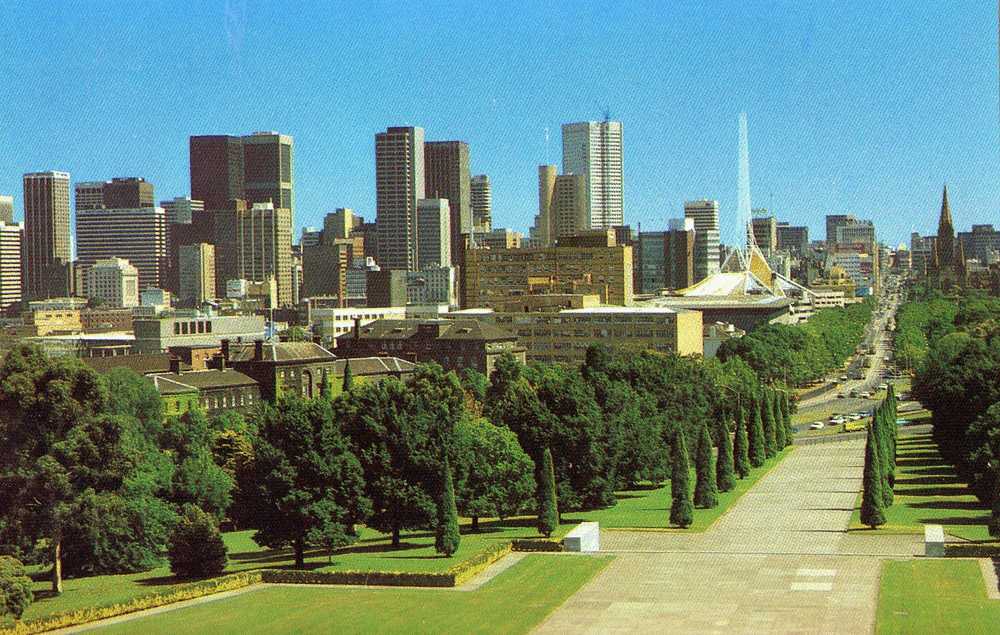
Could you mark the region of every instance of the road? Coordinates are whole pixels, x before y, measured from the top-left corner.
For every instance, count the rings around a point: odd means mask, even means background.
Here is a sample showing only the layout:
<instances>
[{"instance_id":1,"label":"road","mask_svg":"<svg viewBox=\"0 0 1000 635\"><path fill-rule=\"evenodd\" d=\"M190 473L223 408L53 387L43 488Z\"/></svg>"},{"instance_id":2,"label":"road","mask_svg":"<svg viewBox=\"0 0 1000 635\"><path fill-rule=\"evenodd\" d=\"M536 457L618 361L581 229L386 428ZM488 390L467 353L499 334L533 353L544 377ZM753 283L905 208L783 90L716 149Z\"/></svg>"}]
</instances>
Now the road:
<instances>
[{"instance_id":1,"label":"road","mask_svg":"<svg viewBox=\"0 0 1000 635\"><path fill-rule=\"evenodd\" d=\"M537 630L543 633L671 632L680 633L871 633L874 626L880 567L885 558L908 558L921 552L920 537L846 531L862 476L863 440L798 447L751 490L707 532L701 534L602 531L602 550L617 554L610 565L559 608Z\"/></svg>"}]
</instances>

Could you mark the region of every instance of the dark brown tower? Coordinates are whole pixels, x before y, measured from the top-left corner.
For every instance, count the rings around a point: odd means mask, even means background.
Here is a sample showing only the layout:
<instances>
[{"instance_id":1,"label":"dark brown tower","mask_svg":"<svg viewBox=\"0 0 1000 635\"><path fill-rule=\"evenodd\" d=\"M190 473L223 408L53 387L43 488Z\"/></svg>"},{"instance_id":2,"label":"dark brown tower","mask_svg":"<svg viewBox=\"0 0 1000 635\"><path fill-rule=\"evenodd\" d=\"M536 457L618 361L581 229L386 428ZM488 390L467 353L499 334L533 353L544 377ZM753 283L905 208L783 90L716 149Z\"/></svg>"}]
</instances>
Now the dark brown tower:
<instances>
[{"instance_id":1,"label":"dark brown tower","mask_svg":"<svg viewBox=\"0 0 1000 635\"><path fill-rule=\"evenodd\" d=\"M955 234L948 199L947 186L944 187L938 228L936 245L937 255L937 266L943 269L955 266Z\"/></svg>"},{"instance_id":2,"label":"dark brown tower","mask_svg":"<svg viewBox=\"0 0 1000 635\"><path fill-rule=\"evenodd\" d=\"M215 210L228 209L230 200L245 199L244 174L244 151L241 137L222 135L208 135L206 136L192 136L189 143L190 157L191 199L204 201L204 210Z\"/></svg>"}]
</instances>

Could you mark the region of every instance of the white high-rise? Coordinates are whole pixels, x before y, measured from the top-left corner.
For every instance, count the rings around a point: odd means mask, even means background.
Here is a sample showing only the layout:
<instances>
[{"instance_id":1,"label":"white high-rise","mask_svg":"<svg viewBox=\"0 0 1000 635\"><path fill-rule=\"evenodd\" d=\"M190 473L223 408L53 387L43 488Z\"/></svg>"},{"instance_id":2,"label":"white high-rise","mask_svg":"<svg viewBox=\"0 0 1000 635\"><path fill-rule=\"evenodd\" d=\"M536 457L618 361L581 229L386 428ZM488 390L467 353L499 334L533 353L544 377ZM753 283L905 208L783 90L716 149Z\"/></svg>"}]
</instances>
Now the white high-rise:
<instances>
[{"instance_id":1,"label":"white high-rise","mask_svg":"<svg viewBox=\"0 0 1000 635\"><path fill-rule=\"evenodd\" d=\"M161 287L163 267L167 257L167 237L165 211L162 207L131 209L77 209L76 222L77 255L80 266L85 270L100 260L123 258L138 270L140 289Z\"/></svg>"},{"instance_id":2,"label":"white high-rise","mask_svg":"<svg viewBox=\"0 0 1000 635\"><path fill-rule=\"evenodd\" d=\"M87 271L87 294L89 298L102 300L108 307L126 308L139 306L139 272L128 260L120 258L110 258L96 261Z\"/></svg>"},{"instance_id":3,"label":"white high-rise","mask_svg":"<svg viewBox=\"0 0 1000 635\"><path fill-rule=\"evenodd\" d=\"M695 232L694 263L694 278L697 282L720 271L720 251L719 210L718 201L706 199L688 201L684 203L684 217L693 219Z\"/></svg>"},{"instance_id":4,"label":"white high-rise","mask_svg":"<svg viewBox=\"0 0 1000 635\"><path fill-rule=\"evenodd\" d=\"M0 218L0 312L6 310L9 306L22 300L23 295L22 272L21 265L22 257L23 227L19 224L7 223Z\"/></svg>"},{"instance_id":5,"label":"white high-rise","mask_svg":"<svg viewBox=\"0 0 1000 635\"><path fill-rule=\"evenodd\" d=\"M417 209L417 263L419 272L430 268L450 265L452 250L451 239L450 208L448 199L419 199Z\"/></svg>"},{"instance_id":6,"label":"white high-rise","mask_svg":"<svg viewBox=\"0 0 1000 635\"><path fill-rule=\"evenodd\" d=\"M587 195L589 214L589 229L606 229L623 224L622 122L606 121L563 124L562 129L563 153L563 174L585 175L587 180Z\"/></svg>"}]
</instances>

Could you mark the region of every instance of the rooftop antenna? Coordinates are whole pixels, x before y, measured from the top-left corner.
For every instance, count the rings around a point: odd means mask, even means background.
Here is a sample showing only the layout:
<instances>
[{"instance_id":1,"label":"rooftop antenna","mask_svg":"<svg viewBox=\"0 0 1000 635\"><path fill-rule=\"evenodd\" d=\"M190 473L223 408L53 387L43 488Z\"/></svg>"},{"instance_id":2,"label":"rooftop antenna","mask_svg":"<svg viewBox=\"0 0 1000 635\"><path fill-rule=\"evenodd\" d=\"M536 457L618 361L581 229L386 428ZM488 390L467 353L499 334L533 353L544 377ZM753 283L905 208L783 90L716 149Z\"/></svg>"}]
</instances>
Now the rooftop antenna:
<instances>
[{"instance_id":1,"label":"rooftop antenna","mask_svg":"<svg viewBox=\"0 0 1000 635\"><path fill-rule=\"evenodd\" d=\"M544 131L545 155L545 161L547 165L551 165L550 155L549 148L549 128L545 126Z\"/></svg>"}]
</instances>

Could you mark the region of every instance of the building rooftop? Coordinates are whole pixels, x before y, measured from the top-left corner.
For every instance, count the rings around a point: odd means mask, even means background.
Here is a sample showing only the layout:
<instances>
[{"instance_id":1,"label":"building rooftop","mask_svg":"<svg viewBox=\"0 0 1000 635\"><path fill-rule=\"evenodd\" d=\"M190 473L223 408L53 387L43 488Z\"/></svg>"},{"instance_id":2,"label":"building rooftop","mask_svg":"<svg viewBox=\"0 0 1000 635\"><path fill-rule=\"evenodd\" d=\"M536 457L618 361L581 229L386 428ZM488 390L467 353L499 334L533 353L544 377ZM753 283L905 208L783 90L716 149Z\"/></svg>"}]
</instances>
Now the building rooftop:
<instances>
[{"instance_id":1,"label":"building rooftop","mask_svg":"<svg viewBox=\"0 0 1000 635\"><path fill-rule=\"evenodd\" d=\"M160 394L175 394L208 389L256 385L256 380L240 372L230 369L222 370L211 369L178 373L167 373L155 374L150 377Z\"/></svg>"},{"instance_id":2,"label":"building rooftop","mask_svg":"<svg viewBox=\"0 0 1000 635\"><path fill-rule=\"evenodd\" d=\"M353 358L349 360L350 365L352 374L357 376L374 375L389 373L411 373L415 371L417 364L395 357L366 357L362 358ZM348 360L343 359L335 361L334 370L335 375L342 376Z\"/></svg>"},{"instance_id":3,"label":"building rooftop","mask_svg":"<svg viewBox=\"0 0 1000 635\"><path fill-rule=\"evenodd\" d=\"M134 354L104 357L88 357L82 358L83 362L99 373L107 372L117 368L127 368L144 375L169 371L171 354L166 353ZM182 363L182 371L191 367Z\"/></svg>"},{"instance_id":4,"label":"building rooftop","mask_svg":"<svg viewBox=\"0 0 1000 635\"><path fill-rule=\"evenodd\" d=\"M658 313L665 314L685 312L685 309L677 309L664 306L645 306L641 305L631 306L622 306L604 305L606 306L572 309L561 309L558 314L619 314L623 313L638 314Z\"/></svg>"},{"instance_id":5,"label":"building rooftop","mask_svg":"<svg viewBox=\"0 0 1000 635\"><path fill-rule=\"evenodd\" d=\"M361 327L359 337L363 339L407 339L416 335L422 327L437 327L436 339L444 340L514 340L516 336L494 325L474 320L432 319L428 320L406 319L387 319L376 321ZM339 339L350 339L356 335L352 332L341 335Z\"/></svg>"},{"instance_id":6,"label":"building rooftop","mask_svg":"<svg viewBox=\"0 0 1000 635\"><path fill-rule=\"evenodd\" d=\"M278 362L313 360L331 361L337 356L322 346L311 342L282 342L280 343L263 343L263 361ZM255 357L255 343L231 343L230 348L230 362L237 362L253 361Z\"/></svg>"}]
</instances>

